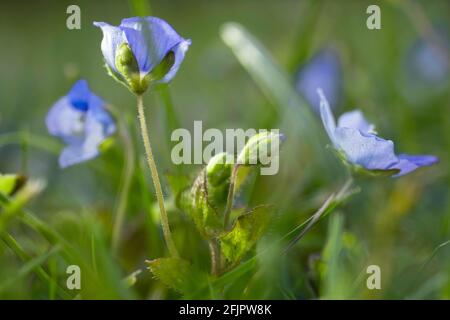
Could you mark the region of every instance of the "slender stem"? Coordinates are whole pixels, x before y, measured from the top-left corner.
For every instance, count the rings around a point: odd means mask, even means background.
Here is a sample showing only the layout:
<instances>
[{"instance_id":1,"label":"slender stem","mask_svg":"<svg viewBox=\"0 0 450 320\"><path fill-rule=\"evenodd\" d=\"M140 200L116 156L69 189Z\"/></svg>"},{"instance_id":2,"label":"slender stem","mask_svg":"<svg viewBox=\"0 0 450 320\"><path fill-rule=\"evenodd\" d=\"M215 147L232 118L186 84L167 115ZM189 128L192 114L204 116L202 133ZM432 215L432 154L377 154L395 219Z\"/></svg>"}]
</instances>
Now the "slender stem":
<instances>
[{"instance_id":1,"label":"slender stem","mask_svg":"<svg viewBox=\"0 0 450 320\"><path fill-rule=\"evenodd\" d=\"M119 198L115 215L115 219L113 228L112 245L113 252L117 252L126 209L127 207L129 191L134 170L135 166L135 161L133 143L129 133L128 128L126 123L123 119L119 124L119 130L122 141L123 146L125 150L123 171L121 181L122 179L121 187L119 194Z\"/></svg>"},{"instance_id":2,"label":"slender stem","mask_svg":"<svg viewBox=\"0 0 450 320\"><path fill-rule=\"evenodd\" d=\"M304 229L292 240L288 244L283 253L286 254L298 241L302 239L305 234L313 227L328 210L334 209L333 205L337 205L336 202L342 201L345 195L353 183L353 178L350 176L345 183L341 189L336 193L331 194L319 209L305 222L309 222Z\"/></svg>"},{"instance_id":3,"label":"slender stem","mask_svg":"<svg viewBox=\"0 0 450 320\"><path fill-rule=\"evenodd\" d=\"M229 191L228 192L227 201L224 216L224 226L226 230L227 228L229 223L230 215L232 207L234 196L235 182L237 175L238 170L239 168L239 164L235 164L233 168L232 173L230 179Z\"/></svg>"},{"instance_id":4,"label":"slender stem","mask_svg":"<svg viewBox=\"0 0 450 320\"><path fill-rule=\"evenodd\" d=\"M220 245L217 239L213 239L209 241L209 245L211 257L211 274L215 276L220 275L221 268L220 253Z\"/></svg>"},{"instance_id":5,"label":"slender stem","mask_svg":"<svg viewBox=\"0 0 450 320\"><path fill-rule=\"evenodd\" d=\"M146 154L146 158L148 165L150 169L152 178L156 193L156 195L159 206L161 217L161 221L164 237L168 248L170 253L174 257L178 257L179 255L172 238L167 215L164 204L164 199L160 182L155 162L153 156L148 132L144 110L143 103L143 99L141 95L137 95L137 100L138 116L140 124L141 133L143 141Z\"/></svg>"}]
</instances>

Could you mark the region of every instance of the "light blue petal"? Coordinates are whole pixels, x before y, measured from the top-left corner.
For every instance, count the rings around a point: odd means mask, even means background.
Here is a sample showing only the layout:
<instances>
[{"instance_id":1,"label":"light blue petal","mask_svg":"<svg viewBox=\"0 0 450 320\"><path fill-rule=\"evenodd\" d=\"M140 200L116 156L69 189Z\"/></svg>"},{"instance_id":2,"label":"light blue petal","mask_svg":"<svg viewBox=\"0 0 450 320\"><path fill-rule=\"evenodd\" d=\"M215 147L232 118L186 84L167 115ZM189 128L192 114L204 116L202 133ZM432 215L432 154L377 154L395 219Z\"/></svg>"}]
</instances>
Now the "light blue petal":
<instances>
[{"instance_id":1,"label":"light blue petal","mask_svg":"<svg viewBox=\"0 0 450 320\"><path fill-rule=\"evenodd\" d=\"M94 148L87 149L82 145L70 145L63 149L60 155L59 160L59 166L62 168L66 168L73 165L95 158L99 155L98 149L92 149Z\"/></svg>"},{"instance_id":2,"label":"light blue petal","mask_svg":"<svg viewBox=\"0 0 450 320\"><path fill-rule=\"evenodd\" d=\"M166 75L160 80L156 82L160 83L167 83L171 81L171 80L176 74L183 60L184 60L185 54L191 44L191 40L188 39L183 41L170 50L174 52L175 56L175 60L173 65Z\"/></svg>"},{"instance_id":3,"label":"light blue petal","mask_svg":"<svg viewBox=\"0 0 450 320\"><path fill-rule=\"evenodd\" d=\"M347 112L341 115L338 120L338 127L342 127L351 128L357 129L364 133L375 133L375 126L367 121L364 116L362 112L359 110L355 110L353 111Z\"/></svg>"},{"instance_id":4,"label":"light blue petal","mask_svg":"<svg viewBox=\"0 0 450 320\"><path fill-rule=\"evenodd\" d=\"M71 105L67 96L66 96L59 99L51 108L46 117L46 125L50 134L60 138L67 144L78 143L83 140L84 128L84 120L85 112L78 110Z\"/></svg>"},{"instance_id":5,"label":"light blue petal","mask_svg":"<svg viewBox=\"0 0 450 320\"><path fill-rule=\"evenodd\" d=\"M319 95L320 101L320 112L322 121L326 131L328 135L334 146L336 146L335 138L335 134L336 126L335 119L332 112L329 104L327 99L324 94L321 88L317 88L317 94Z\"/></svg>"},{"instance_id":6,"label":"light blue petal","mask_svg":"<svg viewBox=\"0 0 450 320\"><path fill-rule=\"evenodd\" d=\"M398 157L399 161L392 167L401 171L392 177L399 177L410 173L423 166L429 166L435 164L439 161L438 157L430 155L415 155L399 154Z\"/></svg>"},{"instance_id":7,"label":"light blue petal","mask_svg":"<svg viewBox=\"0 0 450 320\"><path fill-rule=\"evenodd\" d=\"M184 40L168 23L161 19L154 17L134 17L121 20L120 28L125 32L127 41L135 56L141 73L147 74L163 60L165 56Z\"/></svg>"},{"instance_id":8,"label":"light blue petal","mask_svg":"<svg viewBox=\"0 0 450 320\"><path fill-rule=\"evenodd\" d=\"M92 93L89 104L89 108L86 119L87 122L92 120L101 124L103 128L103 130L105 137L112 135L116 129L115 121L109 112L104 108L105 104L102 99ZM86 131L89 131L89 126L86 126Z\"/></svg>"},{"instance_id":9,"label":"light blue petal","mask_svg":"<svg viewBox=\"0 0 450 320\"><path fill-rule=\"evenodd\" d=\"M103 32L103 39L101 45L101 49L106 62L112 70L119 74L119 73L115 65L116 52L119 46L125 42L126 40L124 33L119 27L112 26L104 22L94 22L94 25L101 28Z\"/></svg>"},{"instance_id":10,"label":"light blue petal","mask_svg":"<svg viewBox=\"0 0 450 320\"><path fill-rule=\"evenodd\" d=\"M100 154L99 149L100 144L104 141L106 137L112 134L115 130L115 126L111 118L107 112L99 108L95 112L91 109L87 112L85 126L84 139L76 143L70 144L62 151L59 160L60 167L63 168L95 158Z\"/></svg>"},{"instance_id":11,"label":"light blue petal","mask_svg":"<svg viewBox=\"0 0 450 320\"><path fill-rule=\"evenodd\" d=\"M394 152L394 145L392 141L383 139L376 136L376 135L363 133L357 129L345 128L337 128L335 131L335 135L336 147L344 152L349 162L363 167L370 170L387 170L391 169L391 166L398 163L398 159Z\"/></svg>"}]
</instances>

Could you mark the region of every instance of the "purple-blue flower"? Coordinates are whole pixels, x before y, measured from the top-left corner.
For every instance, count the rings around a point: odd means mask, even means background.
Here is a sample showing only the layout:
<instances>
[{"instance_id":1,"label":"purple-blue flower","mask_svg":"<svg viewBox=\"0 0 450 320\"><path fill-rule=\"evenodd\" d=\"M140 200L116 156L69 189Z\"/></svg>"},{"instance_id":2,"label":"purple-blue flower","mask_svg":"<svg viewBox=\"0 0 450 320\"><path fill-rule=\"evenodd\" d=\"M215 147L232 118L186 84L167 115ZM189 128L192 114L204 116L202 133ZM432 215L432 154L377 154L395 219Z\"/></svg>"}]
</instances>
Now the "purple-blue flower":
<instances>
[{"instance_id":1,"label":"purple-blue flower","mask_svg":"<svg viewBox=\"0 0 450 320\"><path fill-rule=\"evenodd\" d=\"M342 76L340 59L337 53L331 49L324 49L317 54L306 64L298 72L295 85L297 90L307 101L313 108L314 112L318 114L320 113L320 101L317 95L316 89L320 87L331 101L333 106L337 106L341 94Z\"/></svg>"},{"instance_id":2,"label":"purple-blue flower","mask_svg":"<svg viewBox=\"0 0 450 320\"><path fill-rule=\"evenodd\" d=\"M448 76L450 66L445 51L448 50L448 43L442 42L443 48L438 47L424 40L417 40L408 53L408 75L415 81L421 81L424 83L431 85L436 85L445 81Z\"/></svg>"},{"instance_id":3,"label":"purple-blue flower","mask_svg":"<svg viewBox=\"0 0 450 320\"><path fill-rule=\"evenodd\" d=\"M104 22L94 22L94 25L101 28L103 32L103 39L101 45L102 52L106 62L107 67L111 75L121 82L128 86L133 92L139 94L143 93L151 82L158 83L167 83L174 77L180 66L191 41L183 38L166 22L160 18L152 17L134 17L121 20L120 26L112 26Z\"/></svg>"},{"instance_id":4,"label":"purple-blue flower","mask_svg":"<svg viewBox=\"0 0 450 320\"><path fill-rule=\"evenodd\" d=\"M316 89L320 98L320 111L323 124L328 135L334 147L342 154L346 161L356 166L372 171L383 171L394 174L395 178L409 173L423 166L428 166L438 162L438 158L431 155L412 155L402 154L396 155L394 151L394 142L380 138L376 134L374 125L367 121L360 110L356 110L342 114L336 123L328 102L322 90Z\"/></svg>"},{"instance_id":5,"label":"purple-blue flower","mask_svg":"<svg viewBox=\"0 0 450 320\"><path fill-rule=\"evenodd\" d=\"M86 81L87 80L79 80L73 86L67 95L61 98L52 106L47 115L46 119L46 123L49 133L54 136L59 137L66 145L59 157L59 166L63 168L91 159L99 155L99 146L106 138L114 133L116 128L113 118L104 108L105 104L103 100L91 92Z\"/></svg>"}]
</instances>

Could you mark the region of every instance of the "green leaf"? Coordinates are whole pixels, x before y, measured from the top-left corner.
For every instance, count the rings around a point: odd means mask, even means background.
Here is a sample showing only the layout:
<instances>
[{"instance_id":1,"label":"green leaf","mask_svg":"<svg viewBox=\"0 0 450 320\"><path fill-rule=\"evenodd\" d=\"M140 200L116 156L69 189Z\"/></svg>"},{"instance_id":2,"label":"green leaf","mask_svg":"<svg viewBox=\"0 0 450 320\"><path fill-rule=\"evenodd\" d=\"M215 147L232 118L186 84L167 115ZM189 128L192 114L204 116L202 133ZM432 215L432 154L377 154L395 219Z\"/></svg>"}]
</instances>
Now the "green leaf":
<instances>
[{"instance_id":1,"label":"green leaf","mask_svg":"<svg viewBox=\"0 0 450 320\"><path fill-rule=\"evenodd\" d=\"M217 210L209 203L208 188L205 170L202 170L194 182L191 188L181 193L177 200L177 204L180 209L188 214L194 222L201 235L205 238L208 239L215 237L221 233L223 229L223 222Z\"/></svg>"},{"instance_id":2,"label":"green leaf","mask_svg":"<svg viewBox=\"0 0 450 320\"><path fill-rule=\"evenodd\" d=\"M181 293L188 294L197 291L199 287L206 287L210 277L204 272L196 268L189 262L183 259L177 258L160 258L150 261L146 261L150 270L156 278L163 282L164 284Z\"/></svg>"},{"instance_id":3,"label":"green leaf","mask_svg":"<svg viewBox=\"0 0 450 320\"><path fill-rule=\"evenodd\" d=\"M23 186L26 180L27 179L23 176L14 174L0 174L0 193L1 193L7 196L11 195Z\"/></svg>"},{"instance_id":4,"label":"green leaf","mask_svg":"<svg viewBox=\"0 0 450 320\"><path fill-rule=\"evenodd\" d=\"M226 262L229 266L234 266L250 251L260 238L267 227L270 217L269 210L270 206L259 206L239 217L236 221L231 231L220 239L222 252Z\"/></svg>"}]
</instances>

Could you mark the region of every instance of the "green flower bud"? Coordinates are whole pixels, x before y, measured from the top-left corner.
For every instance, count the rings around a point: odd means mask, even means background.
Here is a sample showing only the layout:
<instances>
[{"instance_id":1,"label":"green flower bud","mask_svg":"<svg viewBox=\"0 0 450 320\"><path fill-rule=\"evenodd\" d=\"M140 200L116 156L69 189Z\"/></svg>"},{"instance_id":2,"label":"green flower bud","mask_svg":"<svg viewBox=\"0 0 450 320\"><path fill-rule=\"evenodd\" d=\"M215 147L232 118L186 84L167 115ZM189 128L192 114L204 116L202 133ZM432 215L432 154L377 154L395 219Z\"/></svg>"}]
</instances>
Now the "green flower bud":
<instances>
[{"instance_id":1,"label":"green flower bud","mask_svg":"<svg viewBox=\"0 0 450 320\"><path fill-rule=\"evenodd\" d=\"M268 165L270 162L272 157L278 155L280 143L284 141L285 139L284 135L270 131L264 131L253 136L249 139L247 143L241 151L239 155L237 160L237 164L242 165L258 165L256 164Z\"/></svg>"},{"instance_id":2,"label":"green flower bud","mask_svg":"<svg viewBox=\"0 0 450 320\"><path fill-rule=\"evenodd\" d=\"M123 43L117 50L115 60L115 64L117 69L131 91L136 94L141 94L147 90L148 86L148 81L141 81L141 78L137 61L131 49L127 43Z\"/></svg>"},{"instance_id":3,"label":"green flower bud","mask_svg":"<svg viewBox=\"0 0 450 320\"><path fill-rule=\"evenodd\" d=\"M230 160L230 156L228 153L224 152L216 155L210 159L206 168L207 176L208 183L212 186L218 186L222 184L225 180L229 179L233 165Z\"/></svg>"},{"instance_id":4,"label":"green flower bud","mask_svg":"<svg viewBox=\"0 0 450 320\"><path fill-rule=\"evenodd\" d=\"M120 75L114 75L114 72L108 67L108 71L115 79L124 84L134 93L139 95L146 91L151 83L161 80L171 69L175 61L175 55L171 50L164 58L152 71L145 75L140 73L137 61L131 49L127 43L123 43L117 50L116 54L115 65Z\"/></svg>"}]
</instances>

